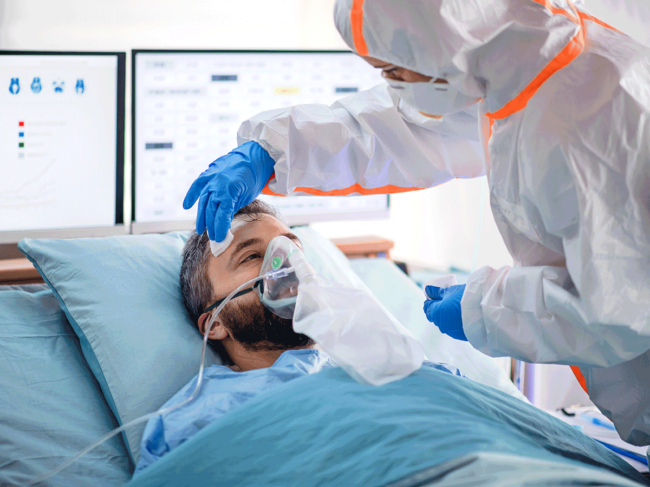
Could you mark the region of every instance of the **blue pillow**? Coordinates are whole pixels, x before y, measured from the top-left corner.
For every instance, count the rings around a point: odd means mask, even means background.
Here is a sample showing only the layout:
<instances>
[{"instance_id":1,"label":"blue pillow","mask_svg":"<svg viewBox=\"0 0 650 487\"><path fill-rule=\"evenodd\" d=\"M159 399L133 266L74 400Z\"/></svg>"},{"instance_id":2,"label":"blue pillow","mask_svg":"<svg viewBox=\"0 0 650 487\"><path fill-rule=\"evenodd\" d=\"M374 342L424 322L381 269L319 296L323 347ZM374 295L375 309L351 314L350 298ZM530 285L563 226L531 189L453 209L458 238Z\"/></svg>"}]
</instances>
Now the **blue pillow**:
<instances>
[{"instance_id":1,"label":"blue pillow","mask_svg":"<svg viewBox=\"0 0 650 487\"><path fill-rule=\"evenodd\" d=\"M179 281L182 249L187 237L186 233L61 240L51 239L23 239L18 247L35 266L53 291L80 341L85 358L98 381L106 400L121 425L156 410L197 374L203 338L192 324L182 302ZM146 422L126 429L125 436L133 462L137 465L142 434ZM217 354L208 349L206 364L222 363Z\"/></svg>"},{"instance_id":2,"label":"blue pillow","mask_svg":"<svg viewBox=\"0 0 650 487\"><path fill-rule=\"evenodd\" d=\"M117 423L106 402L99 387L82 354L78 338L70 326L51 290L42 284L40 291L33 286L8 289L0 285L0 485L24 485L27 481L50 471L109 431L117 427ZM73 485L100 485L120 485L129 480L133 468L122 437L116 436L47 481L48 485L65 487Z\"/></svg>"}]
</instances>

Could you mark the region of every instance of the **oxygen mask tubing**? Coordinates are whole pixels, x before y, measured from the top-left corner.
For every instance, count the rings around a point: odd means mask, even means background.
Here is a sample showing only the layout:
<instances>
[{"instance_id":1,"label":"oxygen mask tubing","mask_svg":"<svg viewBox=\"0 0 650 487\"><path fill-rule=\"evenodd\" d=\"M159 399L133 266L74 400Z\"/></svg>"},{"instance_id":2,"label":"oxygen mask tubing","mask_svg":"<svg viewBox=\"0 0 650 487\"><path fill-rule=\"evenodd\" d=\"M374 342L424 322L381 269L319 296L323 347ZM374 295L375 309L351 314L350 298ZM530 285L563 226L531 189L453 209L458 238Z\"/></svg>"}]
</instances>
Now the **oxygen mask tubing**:
<instances>
[{"instance_id":1,"label":"oxygen mask tubing","mask_svg":"<svg viewBox=\"0 0 650 487\"><path fill-rule=\"evenodd\" d=\"M25 485L30 486L41 482L61 471L92 450L117 434L128 428L148 420L153 417L169 413L193 401L197 396L203 383L203 376L208 338L214 322L226 305L233 299L251 291L256 290L262 304L273 313L281 317L289 319L293 317L298 290L299 281L291 264L295 261L305 262L303 253L291 240L283 236L278 236L271 240L267 247L259 276L252 279L240 285L226 297L207 308L206 312L216 307L204 332L197 384L193 392L186 400L163 409L158 410L135 419L109 432L81 451L75 456L48 473L32 480Z\"/></svg>"}]
</instances>

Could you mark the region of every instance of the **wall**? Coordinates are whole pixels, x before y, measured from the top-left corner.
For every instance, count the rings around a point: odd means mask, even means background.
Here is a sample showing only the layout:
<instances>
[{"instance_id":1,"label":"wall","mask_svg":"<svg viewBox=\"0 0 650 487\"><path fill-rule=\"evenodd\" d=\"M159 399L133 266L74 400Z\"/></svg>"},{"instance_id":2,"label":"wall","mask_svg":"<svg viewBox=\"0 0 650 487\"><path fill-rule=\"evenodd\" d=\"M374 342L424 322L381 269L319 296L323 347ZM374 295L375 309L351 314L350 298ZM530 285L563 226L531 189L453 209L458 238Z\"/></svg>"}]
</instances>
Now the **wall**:
<instances>
[{"instance_id":1,"label":"wall","mask_svg":"<svg viewBox=\"0 0 650 487\"><path fill-rule=\"evenodd\" d=\"M334 0L239 0L235 2L222 0L55 0L0 0L0 49L52 50L109 50L128 51L133 48L296 49L347 49L332 22ZM493 222L487 201L487 190L483 194L483 219L479 218L482 181L454 181L427 191L392 196L392 213L389 220L316 224L316 228L329 237L375 234L394 240L396 245L393 255L400 259L444 270L453 265L466 270L489 263L496 267L510 263L510 259ZM126 137L126 185L130 184L130 121L127 116ZM130 62L127 62L127 114L130 113ZM130 215L130 194L127 190L126 215ZM475 245L480 235L480 246Z\"/></svg>"},{"instance_id":2,"label":"wall","mask_svg":"<svg viewBox=\"0 0 650 487\"><path fill-rule=\"evenodd\" d=\"M648 27L650 24L650 2L647 0L585 0L584 5L584 9L592 15L614 27L624 32L640 42L650 46L650 31Z\"/></svg>"},{"instance_id":3,"label":"wall","mask_svg":"<svg viewBox=\"0 0 650 487\"><path fill-rule=\"evenodd\" d=\"M574 405L593 406L592 402L579 384L569 366L550 364L525 364L525 387L524 392L533 405L545 410L556 410L560 408L567 408Z\"/></svg>"}]
</instances>

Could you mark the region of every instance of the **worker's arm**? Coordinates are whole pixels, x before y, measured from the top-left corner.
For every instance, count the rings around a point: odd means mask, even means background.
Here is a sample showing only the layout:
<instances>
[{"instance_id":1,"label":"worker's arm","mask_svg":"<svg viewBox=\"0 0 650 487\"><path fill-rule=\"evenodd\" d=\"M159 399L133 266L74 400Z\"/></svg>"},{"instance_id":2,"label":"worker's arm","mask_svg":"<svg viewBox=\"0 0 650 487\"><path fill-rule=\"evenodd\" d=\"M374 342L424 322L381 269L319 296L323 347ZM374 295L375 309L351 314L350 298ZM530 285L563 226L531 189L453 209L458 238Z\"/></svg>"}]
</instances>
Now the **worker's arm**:
<instances>
[{"instance_id":1,"label":"worker's arm","mask_svg":"<svg viewBox=\"0 0 650 487\"><path fill-rule=\"evenodd\" d=\"M642 280L627 284L611 295L607 285L599 291L593 291L599 285L582 283L583 293L578 292L566 268L547 266L483 268L470 275L461 303L463 330L468 340L474 347L490 356L509 356L526 362L609 367L631 360L650 349L650 329L647 325L649 309L641 303L648 303L647 283ZM636 293L635 299L630 293ZM611 276L614 281L618 276Z\"/></svg>"},{"instance_id":2,"label":"worker's arm","mask_svg":"<svg viewBox=\"0 0 650 487\"><path fill-rule=\"evenodd\" d=\"M425 117L401 102L390 90L385 83L338 101L331 106L312 104L267 111L253 117L242 124L238 133L238 144L254 141L260 144L275 161L274 174L264 192L268 194L286 194L293 193L331 195L394 193L432 187L457 177L475 177L485 174L484 156L478 138L478 124L476 116L463 111L440 120Z\"/></svg>"},{"instance_id":3,"label":"worker's arm","mask_svg":"<svg viewBox=\"0 0 650 487\"><path fill-rule=\"evenodd\" d=\"M385 83L369 90L343 99L331 105L302 105L264 112L243 123L238 132L239 147L214 161L194 182L184 198L183 207L189 209L198 202L196 230L200 235L207 229L210 241L222 242L227 238L233 215L261 193L283 195L291 193L322 195L376 194L395 193L432 187L456 177L475 177L485 174L484 156L478 138L478 121L475 111L459 112L438 120L426 117L401 102Z\"/></svg>"}]
</instances>

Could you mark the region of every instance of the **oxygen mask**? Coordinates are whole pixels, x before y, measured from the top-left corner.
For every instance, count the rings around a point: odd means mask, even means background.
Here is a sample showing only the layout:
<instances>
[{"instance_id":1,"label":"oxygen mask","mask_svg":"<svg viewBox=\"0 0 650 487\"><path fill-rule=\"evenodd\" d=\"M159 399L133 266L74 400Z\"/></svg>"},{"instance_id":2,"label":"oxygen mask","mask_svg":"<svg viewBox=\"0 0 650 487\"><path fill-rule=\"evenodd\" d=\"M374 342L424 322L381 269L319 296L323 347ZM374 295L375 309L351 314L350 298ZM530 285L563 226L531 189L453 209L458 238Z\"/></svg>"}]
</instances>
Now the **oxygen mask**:
<instances>
[{"instance_id":1,"label":"oxygen mask","mask_svg":"<svg viewBox=\"0 0 650 487\"><path fill-rule=\"evenodd\" d=\"M293 317L298 292L299 280L294 271L293 262L304 261L304 255L302 251L295 243L285 236L278 236L271 240L267 248L260 272L260 280L256 285L257 292L261 302L264 306L279 317L290 319Z\"/></svg>"},{"instance_id":2,"label":"oxygen mask","mask_svg":"<svg viewBox=\"0 0 650 487\"><path fill-rule=\"evenodd\" d=\"M65 468L93 449L127 428L143 422L153 417L169 413L193 401L197 396L202 386L205 361L206 348L210 331L217 317L230 300L255 290L264 306L278 316L289 319L293 318L298 291L299 280L294 270L299 270L300 278L307 278L314 272L312 267L307 263L301 249L287 237L279 236L269 241L259 276L245 282L232 291L228 296L207 308L204 312L214 310L205 330L204 335L197 383L193 392L186 400L150 413L133 420L111 431L83 450L51 471L30 481L27 485L33 485L41 482Z\"/></svg>"}]
</instances>

